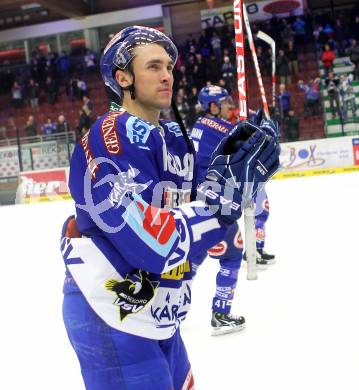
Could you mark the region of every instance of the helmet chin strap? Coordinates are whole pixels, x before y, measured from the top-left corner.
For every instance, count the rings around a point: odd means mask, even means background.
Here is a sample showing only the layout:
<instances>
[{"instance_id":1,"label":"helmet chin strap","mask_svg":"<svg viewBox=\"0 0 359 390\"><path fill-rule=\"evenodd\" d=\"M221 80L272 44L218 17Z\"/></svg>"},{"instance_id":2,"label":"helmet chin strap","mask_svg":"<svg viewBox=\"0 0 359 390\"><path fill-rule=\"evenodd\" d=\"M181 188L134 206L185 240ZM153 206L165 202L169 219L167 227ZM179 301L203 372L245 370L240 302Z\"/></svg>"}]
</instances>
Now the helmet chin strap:
<instances>
[{"instance_id":1,"label":"helmet chin strap","mask_svg":"<svg viewBox=\"0 0 359 390\"><path fill-rule=\"evenodd\" d=\"M132 100L135 100L135 75L130 66L128 71L131 75L133 80L132 84L126 87L121 87L121 89L125 91L129 91Z\"/></svg>"}]
</instances>

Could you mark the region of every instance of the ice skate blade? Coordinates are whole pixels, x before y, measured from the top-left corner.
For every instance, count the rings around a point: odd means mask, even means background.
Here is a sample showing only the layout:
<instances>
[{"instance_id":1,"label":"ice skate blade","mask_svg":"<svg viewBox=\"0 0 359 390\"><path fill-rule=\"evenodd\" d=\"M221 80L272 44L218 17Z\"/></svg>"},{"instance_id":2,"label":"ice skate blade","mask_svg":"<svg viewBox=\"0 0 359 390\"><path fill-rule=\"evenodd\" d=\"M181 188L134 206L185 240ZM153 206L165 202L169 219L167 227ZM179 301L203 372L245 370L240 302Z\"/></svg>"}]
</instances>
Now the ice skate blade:
<instances>
[{"instance_id":1,"label":"ice skate blade","mask_svg":"<svg viewBox=\"0 0 359 390\"><path fill-rule=\"evenodd\" d=\"M228 326L212 328L211 336L217 336L232 333L238 332L243 330L247 326L244 324L237 326Z\"/></svg>"},{"instance_id":2,"label":"ice skate blade","mask_svg":"<svg viewBox=\"0 0 359 390\"><path fill-rule=\"evenodd\" d=\"M267 263L266 265L263 264L256 264L256 269L262 271L267 270L269 268ZM247 263L248 262L244 261L241 263L241 267L246 268L247 268Z\"/></svg>"}]
</instances>

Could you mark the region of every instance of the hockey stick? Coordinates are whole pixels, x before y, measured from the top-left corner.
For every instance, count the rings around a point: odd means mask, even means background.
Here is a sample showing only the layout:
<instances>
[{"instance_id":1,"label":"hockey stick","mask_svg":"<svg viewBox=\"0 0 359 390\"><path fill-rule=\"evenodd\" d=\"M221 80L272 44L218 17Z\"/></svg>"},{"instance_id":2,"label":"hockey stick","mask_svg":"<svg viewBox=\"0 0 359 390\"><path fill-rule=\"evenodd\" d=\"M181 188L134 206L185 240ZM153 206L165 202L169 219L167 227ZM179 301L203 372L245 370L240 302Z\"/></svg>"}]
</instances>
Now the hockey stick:
<instances>
[{"instance_id":1,"label":"hockey stick","mask_svg":"<svg viewBox=\"0 0 359 390\"><path fill-rule=\"evenodd\" d=\"M261 31L257 32L257 37L265 42L270 45L270 46L272 50L272 99L272 106L275 107L276 105L276 95L275 97L276 91L276 59L275 61L276 55L276 45L274 39L265 33Z\"/></svg>"},{"instance_id":2,"label":"hockey stick","mask_svg":"<svg viewBox=\"0 0 359 390\"><path fill-rule=\"evenodd\" d=\"M263 106L263 110L266 118L269 119L270 117L268 105L266 97L262 78L255 47L250 25L247 12L245 6L243 9L243 15L248 39L251 51L256 73L257 79L259 86L262 102Z\"/></svg>"},{"instance_id":3,"label":"hockey stick","mask_svg":"<svg viewBox=\"0 0 359 390\"><path fill-rule=\"evenodd\" d=\"M239 119L244 120L248 118L247 105L246 83L245 72L244 49L243 13L244 7L243 0L234 0L234 12L235 34L236 57L237 63L238 100L239 110ZM254 214L255 212L254 203L251 201L251 205L245 208L244 213L245 239L245 243L247 263L247 280L257 280L256 263L256 250Z\"/></svg>"}]
</instances>

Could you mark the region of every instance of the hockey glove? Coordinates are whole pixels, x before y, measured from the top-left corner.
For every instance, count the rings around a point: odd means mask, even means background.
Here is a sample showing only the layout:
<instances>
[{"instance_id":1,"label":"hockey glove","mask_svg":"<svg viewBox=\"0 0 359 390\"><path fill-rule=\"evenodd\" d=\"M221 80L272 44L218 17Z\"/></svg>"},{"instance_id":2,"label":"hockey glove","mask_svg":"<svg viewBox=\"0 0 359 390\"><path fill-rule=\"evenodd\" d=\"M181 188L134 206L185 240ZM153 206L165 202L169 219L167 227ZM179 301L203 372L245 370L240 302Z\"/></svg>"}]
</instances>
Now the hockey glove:
<instances>
[{"instance_id":1,"label":"hockey glove","mask_svg":"<svg viewBox=\"0 0 359 390\"><path fill-rule=\"evenodd\" d=\"M197 191L205 200L219 220L226 224L232 224L241 216L242 212L256 194L259 184L268 181L271 176L276 172L279 166L279 145L275 139L267 136L263 130L256 126L247 122L242 122L242 124L237 126L231 131L230 135L222 140L212 155L210 163L207 171L206 181L197 188ZM245 139L245 132L252 131L253 133L249 138Z\"/></svg>"},{"instance_id":2,"label":"hockey glove","mask_svg":"<svg viewBox=\"0 0 359 390\"><path fill-rule=\"evenodd\" d=\"M258 126L260 126L260 128L266 132L266 134L279 140L280 136L280 130L278 122L271 119L267 119L264 117L264 113L262 109L258 109L257 112L250 117L250 122Z\"/></svg>"}]
</instances>

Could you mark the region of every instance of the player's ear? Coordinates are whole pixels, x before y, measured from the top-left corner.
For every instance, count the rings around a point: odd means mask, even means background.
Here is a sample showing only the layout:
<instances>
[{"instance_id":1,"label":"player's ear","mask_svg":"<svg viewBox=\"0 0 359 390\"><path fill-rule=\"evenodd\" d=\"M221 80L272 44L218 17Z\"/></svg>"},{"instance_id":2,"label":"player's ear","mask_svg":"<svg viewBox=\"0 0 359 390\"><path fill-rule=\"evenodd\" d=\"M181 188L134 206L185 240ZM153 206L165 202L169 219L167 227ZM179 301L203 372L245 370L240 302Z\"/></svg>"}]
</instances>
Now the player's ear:
<instances>
[{"instance_id":1,"label":"player's ear","mask_svg":"<svg viewBox=\"0 0 359 390\"><path fill-rule=\"evenodd\" d=\"M131 74L129 72L120 70L118 68L115 73L115 77L120 87L125 88L131 85L133 81Z\"/></svg>"}]
</instances>

